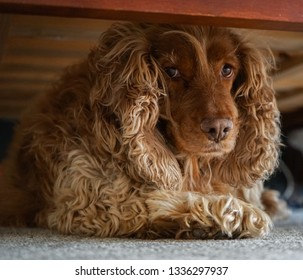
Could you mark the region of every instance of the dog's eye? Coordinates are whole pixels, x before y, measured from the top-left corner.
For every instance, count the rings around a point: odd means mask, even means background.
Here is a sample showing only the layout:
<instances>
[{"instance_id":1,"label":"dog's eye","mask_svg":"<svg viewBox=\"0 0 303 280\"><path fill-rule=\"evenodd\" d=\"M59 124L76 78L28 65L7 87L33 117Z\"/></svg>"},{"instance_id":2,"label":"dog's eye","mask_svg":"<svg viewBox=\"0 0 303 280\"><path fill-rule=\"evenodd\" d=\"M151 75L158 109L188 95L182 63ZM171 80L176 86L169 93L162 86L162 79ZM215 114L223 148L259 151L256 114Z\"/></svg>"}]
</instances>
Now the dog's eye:
<instances>
[{"instance_id":1,"label":"dog's eye","mask_svg":"<svg viewBox=\"0 0 303 280\"><path fill-rule=\"evenodd\" d=\"M180 77L180 73L178 69L173 67L167 67L169 68L165 68L165 71L170 78L175 78Z\"/></svg>"},{"instance_id":2,"label":"dog's eye","mask_svg":"<svg viewBox=\"0 0 303 280\"><path fill-rule=\"evenodd\" d=\"M224 78L228 78L232 77L233 73L233 68L232 66L228 64L224 64L224 65L221 70L221 74Z\"/></svg>"}]
</instances>

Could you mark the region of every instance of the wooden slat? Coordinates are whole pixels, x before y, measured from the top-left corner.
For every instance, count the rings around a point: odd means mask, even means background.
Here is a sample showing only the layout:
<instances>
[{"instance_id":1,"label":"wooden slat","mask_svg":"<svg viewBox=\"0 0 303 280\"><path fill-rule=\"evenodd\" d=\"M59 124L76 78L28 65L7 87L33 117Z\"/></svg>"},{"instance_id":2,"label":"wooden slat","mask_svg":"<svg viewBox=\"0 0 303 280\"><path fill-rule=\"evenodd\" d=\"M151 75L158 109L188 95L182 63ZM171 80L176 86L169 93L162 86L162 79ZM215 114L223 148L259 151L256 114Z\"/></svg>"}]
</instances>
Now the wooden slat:
<instances>
[{"instance_id":1,"label":"wooden slat","mask_svg":"<svg viewBox=\"0 0 303 280\"><path fill-rule=\"evenodd\" d=\"M296 68L301 65L303 65L303 53L299 55L287 56L285 58L278 66L278 70L280 74L286 71L290 70L294 68Z\"/></svg>"},{"instance_id":2,"label":"wooden slat","mask_svg":"<svg viewBox=\"0 0 303 280\"><path fill-rule=\"evenodd\" d=\"M22 112L26 110L26 107L30 105L31 101L32 100L28 100L25 102L20 102L22 103L17 102L7 103L5 101L2 103L1 101L0 108L0 118L5 118L18 119L22 113Z\"/></svg>"},{"instance_id":3,"label":"wooden slat","mask_svg":"<svg viewBox=\"0 0 303 280\"><path fill-rule=\"evenodd\" d=\"M208 24L246 28L271 29L303 31L303 5L302 0L294 0L290 1L280 0L252 0L248 1L242 0L193 0L189 1L179 0L143 0L139 1L109 0L90 1L80 0L0 0L0 9L4 12L33 14L63 16L66 17L77 17L96 18L140 21L159 22L174 22L194 24Z\"/></svg>"},{"instance_id":4,"label":"wooden slat","mask_svg":"<svg viewBox=\"0 0 303 280\"><path fill-rule=\"evenodd\" d=\"M46 91L49 86L50 88L51 83L40 82L34 81L31 82L31 81L26 82L26 81L22 83L18 82L17 83L5 82L0 80L1 84L0 89L1 92L0 97L2 94L2 92L8 92L16 90L18 90L20 91L25 89L34 92L44 92Z\"/></svg>"},{"instance_id":5,"label":"wooden slat","mask_svg":"<svg viewBox=\"0 0 303 280\"><path fill-rule=\"evenodd\" d=\"M21 79L24 80L39 80L37 79L44 81L51 81L55 79L60 72L58 71L50 71L44 70L46 71L41 71L40 69L36 70L32 70L30 69L25 71L20 69L19 70L17 66L15 71L8 71L7 69L3 70L0 70L0 81L3 80L11 81L13 83ZM1 93L0 91L0 95L1 97Z\"/></svg>"},{"instance_id":6,"label":"wooden slat","mask_svg":"<svg viewBox=\"0 0 303 280\"><path fill-rule=\"evenodd\" d=\"M291 95L290 93L286 94L287 96L288 97L283 97L278 99L278 106L280 111L284 113L293 111L302 107L303 101L303 90L302 88L300 89L296 89Z\"/></svg>"},{"instance_id":7,"label":"wooden slat","mask_svg":"<svg viewBox=\"0 0 303 280\"><path fill-rule=\"evenodd\" d=\"M24 89L11 89L8 91L2 91L2 89L0 94L1 102L1 106L3 103L2 101L9 100L22 100L25 102L27 102L35 97L40 94L44 94L46 92L44 91L33 91L32 89L26 88L22 88Z\"/></svg>"},{"instance_id":8,"label":"wooden slat","mask_svg":"<svg viewBox=\"0 0 303 280\"><path fill-rule=\"evenodd\" d=\"M87 54L91 47L97 43L94 41L78 39L59 39L55 40L46 38L36 37L29 37L31 38L23 37L17 37L11 36L7 38L6 43L7 49L11 52L18 50L44 51L55 52L59 51L60 52L64 51L73 52L77 52L83 54Z\"/></svg>"},{"instance_id":9,"label":"wooden slat","mask_svg":"<svg viewBox=\"0 0 303 280\"><path fill-rule=\"evenodd\" d=\"M37 16L20 15L11 15L11 21L10 36L23 37L33 37L48 38L66 40L80 39L85 40L94 40L99 37L102 31L106 30L112 23L112 21L101 20L91 19L87 19L56 17ZM1 2L0 4L0 10L1 8Z\"/></svg>"},{"instance_id":10,"label":"wooden slat","mask_svg":"<svg viewBox=\"0 0 303 280\"><path fill-rule=\"evenodd\" d=\"M256 30L254 33L261 41L266 43L267 44L274 50L278 52L284 52L289 53L289 52L295 55L298 55L299 50L303 51L303 32L278 31L268 30Z\"/></svg>"},{"instance_id":11,"label":"wooden slat","mask_svg":"<svg viewBox=\"0 0 303 280\"><path fill-rule=\"evenodd\" d=\"M274 85L276 89L282 91L286 91L303 86L303 80L302 76L303 70L303 64L299 64L279 73L274 76Z\"/></svg>"},{"instance_id":12,"label":"wooden slat","mask_svg":"<svg viewBox=\"0 0 303 280\"><path fill-rule=\"evenodd\" d=\"M4 55L4 51L6 40L7 40L10 23L9 16L0 14L0 63L1 63L3 55Z\"/></svg>"},{"instance_id":13,"label":"wooden slat","mask_svg":"<svg viewBox=\"0 0 303 280\"><path fill-rule=\"evenodd\" d=\"M3 61L3 65L7 64L16 65L20 65L18 64L24 65L29 64L27 65L36 66L42 65L46 63L47 63L47 66L52 67L60 67L62 68L75 63L79 62L80 58L79 57L71 56L72 57L64 56L53 56L49 55L48 57L44 56L28 56L20 54L20 55L14 54L16 55L14 55L9 54L4 57Z\"/></svg>"}]
</instances>

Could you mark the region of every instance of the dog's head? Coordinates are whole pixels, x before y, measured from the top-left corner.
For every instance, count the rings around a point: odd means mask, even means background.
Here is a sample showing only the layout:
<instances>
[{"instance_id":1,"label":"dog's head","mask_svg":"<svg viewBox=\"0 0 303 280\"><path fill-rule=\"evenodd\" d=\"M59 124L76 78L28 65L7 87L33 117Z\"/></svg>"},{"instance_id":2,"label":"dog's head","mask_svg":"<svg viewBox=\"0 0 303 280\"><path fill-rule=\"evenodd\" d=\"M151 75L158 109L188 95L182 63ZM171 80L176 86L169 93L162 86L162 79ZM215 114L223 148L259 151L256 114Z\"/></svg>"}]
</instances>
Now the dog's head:
<instances>
[{"instance_id":1,"label":"dog's head","mask_svg":"<svg viewBox=\"0 0 303 280\"><path fill-rule=\"evenodd\" d=\"M152 55L157 61L164 74L166 95L160 106L160 117L166 124L166 132L173 146L180 152L206 157L219 157L228 153L234 148L238 134L239 126L238 110L234 99L235 91L234 84L241 67L237 51L237 45L230 33L223 30L200 29L201 33L196 35L183 31L177 30L165 32L153 40Z\"/></svg>"},{"instance_id":2,"label":"dog's head","mask_svg":"<svg viewBox=\"0 0 303 280\"><path fill-rule=\"evenodd\" d=\"M139 166L136 170L157 182L163 180L168 184L178 185L182 174L176 158L191 157L212 161L212 171L221 180L232 185L251 186L256 180L263 179L274 170L278 156L279 136L279 115L268 73L270 66L268 58L264 53L235 33L224 28L158 25L119 24L103 34L99 46L92 52L91 63L99 75L97 89L91 96L92 103L106 104L120 122L121 141L127 148L129 158Z\"/></svg>"}]
</instances>

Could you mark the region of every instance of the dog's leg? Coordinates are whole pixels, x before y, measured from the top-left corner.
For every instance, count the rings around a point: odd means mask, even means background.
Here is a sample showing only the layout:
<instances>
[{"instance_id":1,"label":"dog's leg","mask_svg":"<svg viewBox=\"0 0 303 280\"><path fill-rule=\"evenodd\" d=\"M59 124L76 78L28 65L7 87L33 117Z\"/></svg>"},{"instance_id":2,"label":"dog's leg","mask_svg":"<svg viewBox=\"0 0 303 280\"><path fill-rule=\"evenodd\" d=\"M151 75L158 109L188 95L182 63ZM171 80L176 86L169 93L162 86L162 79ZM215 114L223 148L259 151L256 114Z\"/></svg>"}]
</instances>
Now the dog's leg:
<instances>
[{"instance_id":1,"label":"dog's leg","mask_svg":"<svg viewBox=\"0 0 303 280\"><path fill-rule=\"evenodd\" d=\"M142 185L129 177L112 166L100 169L100 163L95 159L80 151L73 151L63 166L57 168L61 170L53 187L51 202L35 217L38 225L56 229L63 233L93 235L101 237L120 236L132 236L143 237L147 236L166 237L199 238L261 236L268 232L271 223L268 215L257 207L228 195L206 195L190 192L159 190L155 191L153 186Z\"/></svg>"},{"instance_id":2,"label":"dog's leg","mask_svg":"<svg viewBox=\"0 0 303 280\"><path fill-rule=\"evenodd\" d=\"M290 210L287 205L287 203L283 200L279 198L280 194L278 191L267 189L265 189L262 194L261 198L262 204L263 204L265 208L265 212L266 212L271 216L273 220L277 220L287 218L290 214Z\"/></svg>"},{"instance_id":3,"label":"dog's leg","mask_svg":"<svg viewBox=\"0 0 303 280\"><path fill-rule=\"evenodd\" d=\"M68 155L67 160L58 167L58 175L55 182L52 186L52 194L45 207L36 215L36 221L39 226L55 229L66 234L71 234L92 235L101 237L122 236L130 236L144 229L147 224L148 218L144 198L139 195L141 186L123 173L109 161L105 163L101 163L95 158L82 151L75 150ZM100 164L107 164L106 168L102 168Z\"/></svg>"},{"instance_id":4,"label":"dog's leg","mask_svg":"<svg viewBox=\"0 0 303 280\"><path fill-rule=\"evenodd\" d=\"M148 218L143 198L140 198L136 189L130 189L128 184L121 183L117 188L118 181L106 186L102 180L97 179L93 180L87 178L83 178L77 182L77 188L68 188L68 184L65 189L56 190L54 197L54 204L52 208L47 209L39 214L37 220L42 222L39 224L43 226L45 219L47 227L55 229L64 234L76 234L92 236L105 237L134 236L132 235L140 236L139 232L143 231L147 224Z\"/></svg>"},{"instance_id":5,"label":"dog's leg","mask_svg":"<svg viewBox=\"0 0 303 280\"><path fill-rule=\"evenodd\" d=\"M263 184L260 182L252 188L246 188L240 189L237 195L250 204L252 204L257 207L264 210L273 220L286 218L289 216L290 212L286 202L280 198L280 194L278 191L270 189L264 189Z\"/></svg>"},{"instance_id":6,"label":"dog's leg","mask_svg":"<svg viewBox=\"0 0 303 280\"><path fill-rule=\"evenodd\" d=\"M230 238L241 237L253 237L266 235L271 227L271 221L268 215L258 208L243 201L228 195L221 196L209 195L204 195L188 192L180 192L154 191L146 201L149 210L150 226L152 233L156 236L165 236L170 237L172 236L184 238L219 238L226 237Z\"/></svg>"}]
</instances>

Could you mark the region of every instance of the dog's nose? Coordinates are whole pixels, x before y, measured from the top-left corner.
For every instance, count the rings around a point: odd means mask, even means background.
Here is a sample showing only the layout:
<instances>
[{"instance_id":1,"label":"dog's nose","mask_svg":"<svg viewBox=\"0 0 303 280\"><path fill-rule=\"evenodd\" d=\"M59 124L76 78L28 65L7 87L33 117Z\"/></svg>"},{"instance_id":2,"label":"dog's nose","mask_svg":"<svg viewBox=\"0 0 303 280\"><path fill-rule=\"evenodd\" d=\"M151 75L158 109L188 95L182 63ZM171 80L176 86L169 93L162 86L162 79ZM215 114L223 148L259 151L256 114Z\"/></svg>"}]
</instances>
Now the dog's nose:
<instances>
[{"instance_id":1,"label":"dog's nose","mask_svg":"<svg viewBox=\"0 0 303 280\"><path fill-rule=\"evenodd\" d=\"M224 139L226 138L230 131L233 127L233 123L231 120L222 118L207 118L202 121L201 126L202 131L207 135L208 139L218 143Z\"/></svg>"}]
</instances>

